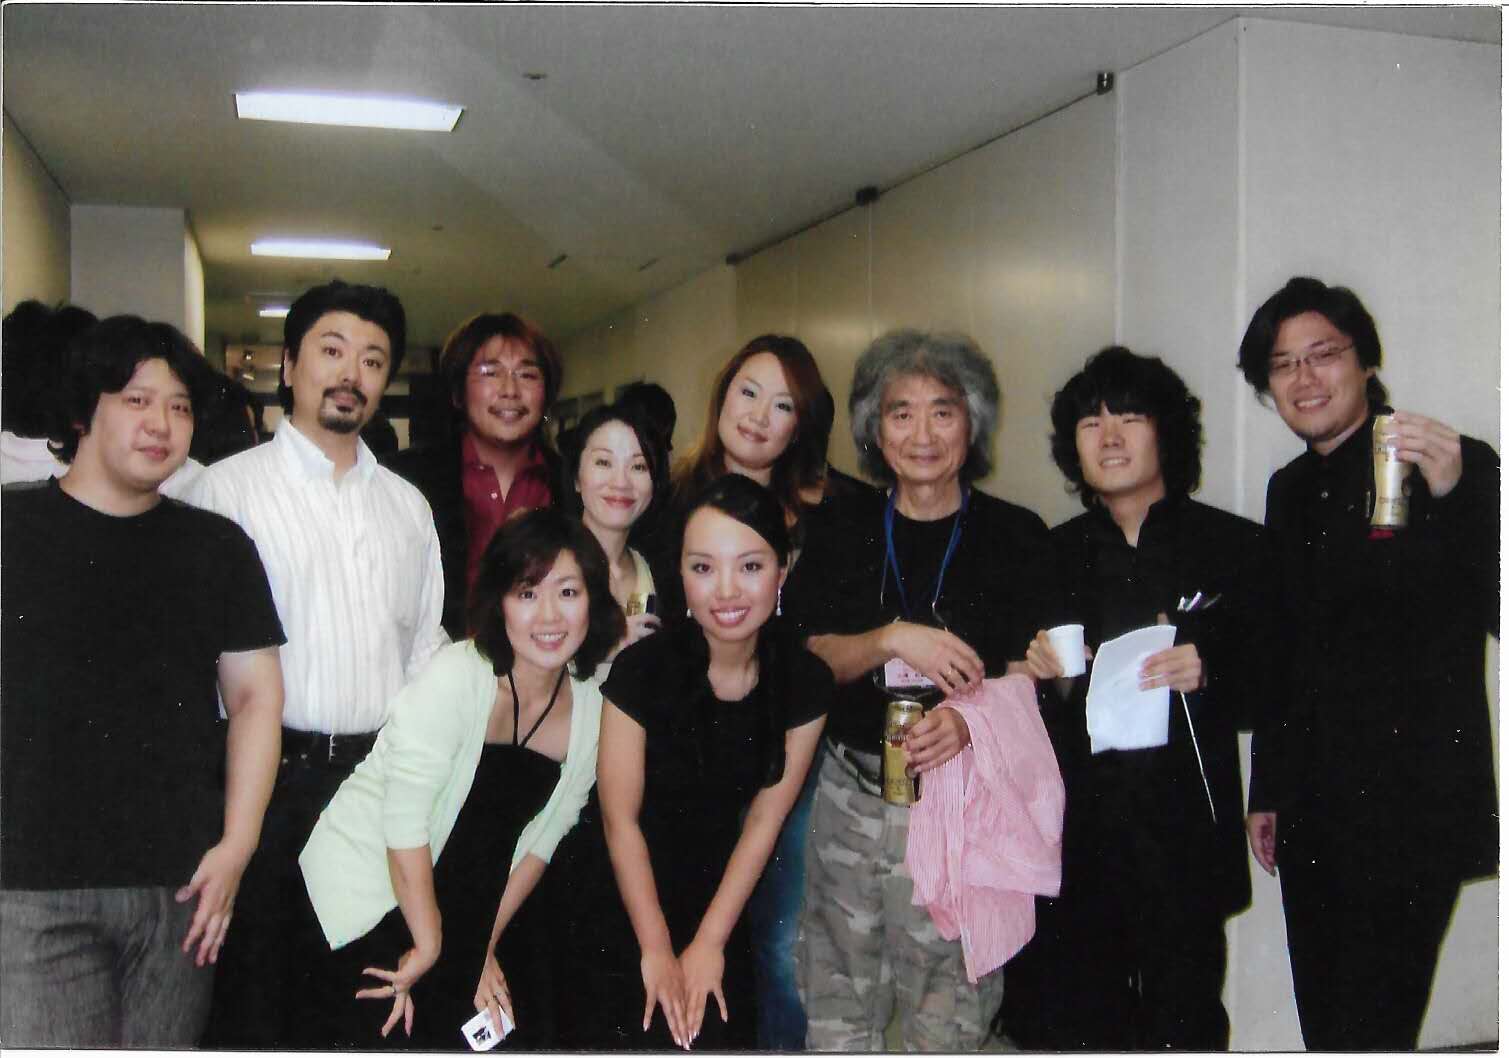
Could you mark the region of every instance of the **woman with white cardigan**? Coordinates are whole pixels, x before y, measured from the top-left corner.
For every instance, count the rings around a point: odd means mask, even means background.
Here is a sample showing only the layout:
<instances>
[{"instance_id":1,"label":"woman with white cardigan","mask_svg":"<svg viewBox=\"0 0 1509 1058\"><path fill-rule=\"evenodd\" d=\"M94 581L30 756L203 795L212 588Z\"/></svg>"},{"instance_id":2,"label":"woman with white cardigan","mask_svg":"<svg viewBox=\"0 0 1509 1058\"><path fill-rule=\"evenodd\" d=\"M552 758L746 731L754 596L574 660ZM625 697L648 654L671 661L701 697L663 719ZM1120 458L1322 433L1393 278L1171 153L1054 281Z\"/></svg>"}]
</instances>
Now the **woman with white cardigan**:
<instances>
[{"instance_id":1,"label":"woman with white cardigan","mask_svg":"<svg viewBox=\"0 0 1509 1058\"><path fill-rule=\"evenodd\" d=\"M371 1047L402 1023L408 1046L463 1048L462 1025L473 1015L478 976L493 983L491 1001L519 1024L509 1046L549 1046L548 1018L531 1016L535 991L531 915L521 912L562 836L574 825L594 781L601 696L590 674L624 635L624 617L609 590L606 557L590 532L561 512L538 508L506 522L485 551L468 614L471 637L440 651L421 675L400 693L370 755L344 783L316 825L300 859L309 898L306 935L293 940L311 948L296 1045L320 1049ZM381 1029L367 999L389 1004Z\"/></svg>"}]
</instances>

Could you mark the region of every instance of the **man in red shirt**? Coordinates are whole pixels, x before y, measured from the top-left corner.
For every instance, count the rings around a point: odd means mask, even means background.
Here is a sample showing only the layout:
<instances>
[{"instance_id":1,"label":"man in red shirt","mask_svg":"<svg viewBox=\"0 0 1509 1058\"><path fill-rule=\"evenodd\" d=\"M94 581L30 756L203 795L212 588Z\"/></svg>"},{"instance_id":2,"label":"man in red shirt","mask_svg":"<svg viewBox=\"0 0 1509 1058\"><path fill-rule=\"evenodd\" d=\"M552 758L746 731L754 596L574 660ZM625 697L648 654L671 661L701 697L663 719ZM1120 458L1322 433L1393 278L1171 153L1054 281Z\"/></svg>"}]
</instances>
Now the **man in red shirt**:
<instances>
[{"instance_id":1,"label":"man in red shirt","mask_svg":"<svg viewBox=\"0 0 1509 1058\"><path fill-rule=\"evenodd\" d=\"M453 640L465 636L465 605L482 551L506 518L516 510L553 505L559 459L544 431L545 415L559 392L562 379L561 360L552 342L529 322L512 313L482 313L461 324L447 340L437 367L453 410L451 436L442 443L399 452L385 463L421 490L434 514L445 578L444 627Z\"/></svg>"}]
</instances>

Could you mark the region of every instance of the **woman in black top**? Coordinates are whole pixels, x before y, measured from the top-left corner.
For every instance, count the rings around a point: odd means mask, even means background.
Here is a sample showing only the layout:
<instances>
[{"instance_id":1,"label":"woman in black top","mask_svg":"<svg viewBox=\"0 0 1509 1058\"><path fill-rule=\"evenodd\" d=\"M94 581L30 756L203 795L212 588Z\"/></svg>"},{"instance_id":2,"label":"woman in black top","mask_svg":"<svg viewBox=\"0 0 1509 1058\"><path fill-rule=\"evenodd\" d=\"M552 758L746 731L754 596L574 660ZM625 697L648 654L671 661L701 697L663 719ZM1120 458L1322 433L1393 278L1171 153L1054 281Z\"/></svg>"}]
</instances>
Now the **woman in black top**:
<instances>
[{"instance_id":1,"label":"woman in black top","mask_svg":"<svg viewBox=\"0 0 1509 1058\"><path fill-rule=\"evenodd\" d=\"M605 684L596 796L587 811L604 825L583 827L565 842L557 865L570 892L558 980L560 1044L572 1048L669 1047L749 1048L753 1045L752 972L743 910L812 761L832 691L832 674L771 615L777 610L789 549L783 511L770 492L737 474L717 480L692 507L683 539L681 572L692 621L673 621L663 632L624 648ZM712 995L717 1014L706 1011Z\"/></svg>"}]
</instances>

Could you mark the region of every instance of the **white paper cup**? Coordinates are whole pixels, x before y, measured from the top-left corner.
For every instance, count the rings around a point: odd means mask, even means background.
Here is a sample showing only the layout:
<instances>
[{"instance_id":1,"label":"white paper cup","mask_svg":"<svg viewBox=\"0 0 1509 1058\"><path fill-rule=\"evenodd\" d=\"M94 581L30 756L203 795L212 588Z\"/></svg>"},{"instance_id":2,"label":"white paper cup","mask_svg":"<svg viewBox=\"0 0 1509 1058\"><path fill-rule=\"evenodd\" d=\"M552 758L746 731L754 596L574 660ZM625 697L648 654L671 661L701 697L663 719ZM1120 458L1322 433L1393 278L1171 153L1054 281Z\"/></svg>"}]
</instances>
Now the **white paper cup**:
<instances>
[{"instance_id":1,"label":"white paper cup","mask_svg":"<svg viewBox=\"0 0 1509 1058\"><path fill-rule=\"evenodd\" d=\"M1081 676L1086 670L1084 627L1079 624L1066 624L1049 629L1047 633L1051 644L1060 661L1065 677Z\"/></svg>"}]
</instances>

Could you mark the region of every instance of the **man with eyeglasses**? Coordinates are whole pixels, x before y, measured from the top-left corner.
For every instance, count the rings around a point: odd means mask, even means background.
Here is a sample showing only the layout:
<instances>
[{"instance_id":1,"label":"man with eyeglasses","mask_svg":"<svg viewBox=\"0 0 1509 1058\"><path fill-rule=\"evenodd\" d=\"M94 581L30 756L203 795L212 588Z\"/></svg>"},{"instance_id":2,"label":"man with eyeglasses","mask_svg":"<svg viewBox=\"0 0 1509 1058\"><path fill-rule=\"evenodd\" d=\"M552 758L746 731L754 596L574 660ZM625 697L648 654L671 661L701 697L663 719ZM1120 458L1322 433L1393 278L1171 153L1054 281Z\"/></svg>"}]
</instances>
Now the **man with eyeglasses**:
<instances>
[{"instance_id":1,"label":"man with eyeglasses","mask_svg":"<svg viewBox=\"0 0 1509 1058\"><path fill-rule=\"evenodd\" d=\"M1407 528L1383 529L1370 526L1373 479L1373 419L1389 412L1378 372L1382 351L1374 321L1353 291L1297 276L1258 308L1240 345L1239 367L1258 395L1270 397L1281 418L1309 448L1269 481L1266 514L1280 569L1280 638L1288 692L1254 735L1248 835L1258 863L1280 877L1297 1007L1306 1047L1325 1050L1410 1049L1416 1046L1441 945L1462 881L1497 870L1497 813L1485 681L1485 633L1498 634L1499 460L1491 448L1423 415L1397 411L1388 441L1409 468Z\"/></svg>"},{"instance_id":2,"label":"man with eyeglasses","mask_svg":"<svg viewBox=\"0 0 1509 1058\"><path fill-rule=\"evenodd\" d=\"M384 464L417 487L431 506L439 539L445 586L443 626L454 639L465 636L465 605L483 551L498 528L516 510L553 506L560 461L545 432L546 415L561 388L561 362L552 342L528 321L507 312L478 314L460 325L447 339L437 369L451 411L449 436L439 443L408 449L386 460Z\"/></svg>"},{"instance_id":3,"label":"man with eyeglasses","mask_svg":"<svg viewBox=\"0 0 1509 1058\"><path fill-rule=\"evenodd\" d=\"M248 866L237 917L220 962L206 1043L219 1048L280 1048L290 1037L290 997L306 968L295 963L287 939L305 899L297 859L316 821L340 785L370 751L397 694L447 641L440 624L443 590L439 546L428 506L417 490L381 466L360 436L405 355L406 321L400 301L386 289L334 280L301 294L285 319L279 397L286 414L270 442L209 466L194 482L188 501L229 517L250 535L266 569L288 642L281 651L286 690L283 714L282 757L259 848Z\"/></svg>"}]
</instances>

